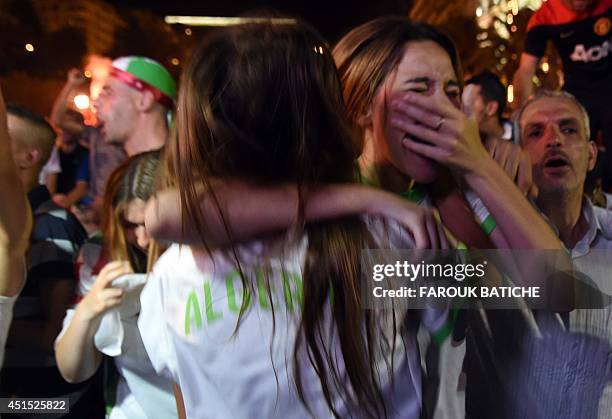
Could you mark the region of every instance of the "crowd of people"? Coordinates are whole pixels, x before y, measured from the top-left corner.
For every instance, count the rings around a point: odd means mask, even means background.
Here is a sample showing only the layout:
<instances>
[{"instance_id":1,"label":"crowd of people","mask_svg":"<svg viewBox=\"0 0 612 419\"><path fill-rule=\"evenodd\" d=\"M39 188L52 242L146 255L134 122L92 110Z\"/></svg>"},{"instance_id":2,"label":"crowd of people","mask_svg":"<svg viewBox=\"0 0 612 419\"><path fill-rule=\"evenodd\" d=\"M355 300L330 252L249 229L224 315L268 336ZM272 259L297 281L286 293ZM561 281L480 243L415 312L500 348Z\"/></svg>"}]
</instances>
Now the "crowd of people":
<instances>
[{"instance_id":1,"label":"crowd of people","mask_svg":"<svg viewBox=\"0 0 612 419\"><path fill-rule=\"evenodd\" d=\"M367 417L380 418L612 418L612 279L607 268L612 247L612 214L594 195L586 176L600 163L603 189L609 163L597 153L610 146L604 102L612 84L612 55L593 48L610 48L612 5L611 0L548 0L530 21L526 48L516 77L520 103L511 116L506 107L506 87L490 71L465 78L454 42L438 28L399 16L380 17L353 28L333 47L308 23L265 21L211 30L192 53L177 87L169 72L155 60L138 56L117 57L94 104L97 123L91 127L68 103L73 91L87 81L80 70L72 69L48 119L0 99L0 155L0 199L7 204L0 206L0 392L4 398L67 398L70 412L42 417L133 419L138 418ZM371 309L364 298L363 249L433 249L460 257L469 249L561 253L557 268L586 275L603 304L585 306L579 276L556 276L545 307L501 310L459 308L455 302L423 308ZM559 91L532 91L530 81L547 36L558 42L569 84ZM538 286L541 267L527 264L516 271ZM41 417L28 411L15 417Z\"/></svg>"}]
</instances>

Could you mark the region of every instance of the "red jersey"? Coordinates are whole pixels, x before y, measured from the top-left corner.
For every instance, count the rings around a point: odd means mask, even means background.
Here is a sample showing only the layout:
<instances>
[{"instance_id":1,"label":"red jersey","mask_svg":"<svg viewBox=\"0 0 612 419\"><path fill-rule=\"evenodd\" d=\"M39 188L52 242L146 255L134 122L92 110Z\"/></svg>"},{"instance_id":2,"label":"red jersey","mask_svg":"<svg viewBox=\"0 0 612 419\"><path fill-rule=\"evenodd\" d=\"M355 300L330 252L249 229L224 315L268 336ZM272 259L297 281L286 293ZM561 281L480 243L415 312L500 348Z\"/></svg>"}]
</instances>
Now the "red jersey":
<instances>
[{"instance_id":1,"label":"red jersey","mask_svg":"<svg viewBox=\"0 0 612 419\"><path fill-rule=\"evenodd\" d=\"M583 12L577 12L570 9L560 0L547 0L531 18L528 24L525 48L526 53L539 57L544 55L547 40L551 40L559 53L563 63L565 78L565 88L570 91L576 89L582 90L587 89L594 84L609 79L612 83L612 0L596 0L592 8Z\"/></svg>"}]
</instances>

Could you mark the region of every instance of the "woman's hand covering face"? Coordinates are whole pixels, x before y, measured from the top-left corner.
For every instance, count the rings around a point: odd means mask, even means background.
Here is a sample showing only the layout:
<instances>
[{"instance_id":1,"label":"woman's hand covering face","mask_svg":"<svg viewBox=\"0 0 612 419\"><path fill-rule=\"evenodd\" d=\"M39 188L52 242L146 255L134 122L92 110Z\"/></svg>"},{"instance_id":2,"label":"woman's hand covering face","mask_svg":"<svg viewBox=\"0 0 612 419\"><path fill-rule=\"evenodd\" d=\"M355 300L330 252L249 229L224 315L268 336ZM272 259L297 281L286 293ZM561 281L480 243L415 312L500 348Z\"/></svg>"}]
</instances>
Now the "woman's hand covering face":
<instances>
[{"instance_id":1,"label":"woman's hand covering face","mask_svg":"<svg viewBox=\"0 0 612 419\"><path fill-rule=\"evenodd\" d=\"M459 174L464 175L476 170L482 161L490 158L480 139L477 121L473 118L466 116L461 110L454 106L446 96L440 95L425 96L408 92L394 97L391 102L391 125L404 131L406 135L402 141L403 146L412 151L448 167Z\"/></svg>"}]
</instances>

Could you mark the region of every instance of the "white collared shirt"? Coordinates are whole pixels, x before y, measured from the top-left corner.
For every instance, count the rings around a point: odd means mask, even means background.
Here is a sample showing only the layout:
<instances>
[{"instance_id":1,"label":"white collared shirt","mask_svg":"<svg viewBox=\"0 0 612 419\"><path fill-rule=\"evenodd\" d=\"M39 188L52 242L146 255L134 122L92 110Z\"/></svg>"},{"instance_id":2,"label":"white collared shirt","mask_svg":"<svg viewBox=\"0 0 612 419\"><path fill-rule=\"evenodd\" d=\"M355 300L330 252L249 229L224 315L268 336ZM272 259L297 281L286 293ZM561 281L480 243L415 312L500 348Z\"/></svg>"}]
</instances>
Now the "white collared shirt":
<instances>
[{"instance_id":1,"label":"white collared shirt","mask_svg":"<svg viewBox=\"0 0 612 419\"><path fill-rule=\"evenodd\" d=\"M576 269L590 278L601 292L612 296L612 211L595 206L587 199L583 199L582 215L587 222L589 227L586 233L569 252ZM612 344L612 306L598 309L576 309L570 313L570 330L598 337ZM599 419L612 418L612 384L608 383L599 402Z\"/></svg>"}]
</instances>

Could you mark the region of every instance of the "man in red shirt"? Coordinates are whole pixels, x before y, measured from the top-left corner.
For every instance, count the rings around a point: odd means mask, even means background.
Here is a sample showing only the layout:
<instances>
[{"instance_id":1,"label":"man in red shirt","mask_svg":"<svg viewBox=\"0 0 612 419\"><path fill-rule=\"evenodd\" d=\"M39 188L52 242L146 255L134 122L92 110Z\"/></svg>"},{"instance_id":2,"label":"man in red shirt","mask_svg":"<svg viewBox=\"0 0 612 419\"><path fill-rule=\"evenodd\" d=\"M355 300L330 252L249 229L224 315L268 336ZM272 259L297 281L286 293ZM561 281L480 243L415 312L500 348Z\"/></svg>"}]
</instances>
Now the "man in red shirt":
<instances>
[{"instance_id":1,"label":"man in red shirt","mask_svg":"<svg viewBox=\"0 0 612 419\"><path fill-rule=\"evenodd\" d=\"M573 94L587 110L590 118L592 139L595 139L600 130L603 134L603 141L608 151L604 158L603 182L606 189L612 187L612 109L609 105L612 94L612 0L547 0L530 19L527 29L527 37L519 68L514 76L515 102L517 109L522 106L533 90L532 80L539 61L545 54L547 40L552 41L562 60L564 75L563 89Z\"/></svg>"}]
</instances>

